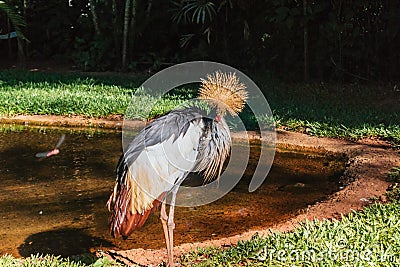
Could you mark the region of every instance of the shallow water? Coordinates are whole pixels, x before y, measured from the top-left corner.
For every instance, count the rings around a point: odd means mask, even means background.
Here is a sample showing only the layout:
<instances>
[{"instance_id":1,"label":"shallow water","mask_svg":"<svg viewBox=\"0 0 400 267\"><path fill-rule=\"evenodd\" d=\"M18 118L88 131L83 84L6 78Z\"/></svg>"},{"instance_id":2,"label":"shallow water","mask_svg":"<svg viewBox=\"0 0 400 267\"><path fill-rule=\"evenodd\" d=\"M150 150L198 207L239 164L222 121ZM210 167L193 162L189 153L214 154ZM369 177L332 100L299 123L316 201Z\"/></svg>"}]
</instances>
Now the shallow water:
<instances>
[{"instance_id":1,"label":"shallow water","mask_svg":"<svg viewBox=\"0 0 400 267\"><path fill-rule=\"evenodd\" d=\"M108 228L108 212L105 205L114 185L114 171L121 152L121 133L112 131L107 132L83 131L68 129L35 128L25 127L16 132L7 132L8 126L0 127L0 183L2 190L0 197L0 255L7 253L16 256L26 256L39 253L49 253L65 256L84 253L98 249L160 248L164 246L164 238L158 211L150 217L145 226L132 234L127 240L115 239L110 236ZM251 229L271 226L292 216L310 204L320 201L339 189L338 178L344 166L343 162L317 154L307 154L291 151L278 150L274 162L272 169L263 185L253 193L248 192L249 179L257 161L259 150L257 146L252 146L251 151L250 163L241 181L231 192L218 201L207 205L191 208L177 207L175 215L176 228L175 245L230 236ZM67 135L58 155L43 159L35 159L35 153L52 149L63 133ZM196 183L195 177L190 182Z\"/></svg>"}]
</instances>

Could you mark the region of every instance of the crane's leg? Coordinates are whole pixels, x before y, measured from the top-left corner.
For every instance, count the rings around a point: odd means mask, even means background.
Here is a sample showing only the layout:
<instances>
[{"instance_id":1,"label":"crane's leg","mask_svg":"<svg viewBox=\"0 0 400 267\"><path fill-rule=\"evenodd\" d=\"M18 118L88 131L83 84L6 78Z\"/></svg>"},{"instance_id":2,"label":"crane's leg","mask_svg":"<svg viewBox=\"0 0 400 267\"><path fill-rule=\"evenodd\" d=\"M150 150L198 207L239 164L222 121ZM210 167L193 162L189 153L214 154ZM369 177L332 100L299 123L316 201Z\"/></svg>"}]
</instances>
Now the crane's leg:
<instances>
[{"instance_id":1,"label":"crane's leg","mask_svg":"<svg viewBox=\"0 0 400 267\"><path fill-rule=\"evenodd\" d=\"M174 211L176 196L179 186L175 185L171 192L171 200L168 218L167 224L169 241L169 249L168 254L169 260L168 258L169 263L169 267L174 267L174 263L173 250L174 246L173 245L173 232L175 228L174 217Z\"/></svg>"},{"instance_id":2,"label":"crane's leg","mask_svg":"<svg viewBox=\"0 0 400 267\"><path fill-rule=\"evenodd\" d=\"M183 180L187 177L188 173L185 173L179 180L178 179L170 192L171 194L171 199L168 217L166 214L166 209L165 198L162 204L161 211L161 215L160 215L163 226L165 238L166 239L168 256L168 265L169 267L173 267L175 266L174 262L173 251L174 246L173 245L173 232L175 228L174 217L174 211L176 199L176 197L179 187Z\"/></svg>"},{"instance_id":3,"label":"crane's leg","mask_svg":"<svg viewBox=\"0 0 400 267\"><path fill-rule=\"evenodd\" d=\"M168 232L168 228L167 224L168 218L166 211L166 205L165 201L163 201L161 207L160 219L162 223L165 239L166 244L167 248L168 257L169 257L170 249L169 236Z\"/></svg>"}]
</instances>

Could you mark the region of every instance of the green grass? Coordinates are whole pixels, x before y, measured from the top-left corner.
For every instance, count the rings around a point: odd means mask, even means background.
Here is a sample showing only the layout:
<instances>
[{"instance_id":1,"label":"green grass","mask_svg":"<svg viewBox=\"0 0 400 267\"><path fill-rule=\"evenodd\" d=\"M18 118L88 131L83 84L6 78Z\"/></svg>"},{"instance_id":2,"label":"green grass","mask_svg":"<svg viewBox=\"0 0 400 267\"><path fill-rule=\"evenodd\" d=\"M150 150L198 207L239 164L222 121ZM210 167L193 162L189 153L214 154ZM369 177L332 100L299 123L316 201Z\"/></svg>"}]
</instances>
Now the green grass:
<instances>
[{"instance_id":1,"label":"green grass","mask_svg":"<svg viewBox=\"0 0 400 267\"><path fill-rule=\"evenodd\" d=\"M317 136L337 137L355 140L368 137L386 139L395 146L400 147L400 106L396 101L397 93L389 86L371 85L365 86L356 84L343 86L322 84L300 85L275 84L261 78L256 81L264 93L273 112L276 126L289 130L298 131ZM0 71L0 115L34 114L75 115L94 117L105 117L109 115L124 115L129 118L144 119L148 117L146 110L154 98L146 94L134 95L137 87L145 80L146 76L62 74L21 71ZM181 104L186 100L195 96L196 90L191 86L178 89L159 100L150 113L150 117L158 116ZM257 128L256 119L248 107L240 115L248 130ZM261 115L258 119L263 127L270 124L271 119ZM385 103L384 100L393 98L393 103Z\"/></svg>"},{"instance_id":2,"label":"green grass","mask_svg":"<svg viewBox=\"0 0 400 267\"><path fill-rule=\"evenodd\" d=\"M135 107L134 114L128 114L133 118L138 118L142 119L147 117L144 111L150 101L155 101L154 98L147 96L133 96L138 85L134 77L121 80L111 76L108 81L105 77L85 76L74 74L60 75L62 74L26 72L2 71L0 74L0 115L6 115L8 116L22 114L31 115L35 114L44 115L77 115L93 117L103 117L116 114L124 114L129 105ZM152 111L151 116L157 115L171 109L183 101L183 97L170 96L162 99L156 109Z\"/></svg>"},{"instance_id":3,"label":"green grass","mask_svg":"<svg viewBox=\"0 0 400 267\"><path fill-rule=\"evenodd\" d=\"M400 167L393 167L388 173L388 181L393 182L400 182Z\"/></svg>"},{"instance_id":4,"label":"green grass","mask_svg":"<svg viewBox=\"0 0 400 267\"><path fill-rule=\"evenodd\" d=\"M398 103L400 96L400 92L394 91L392 86L368 85L331 85L322 84L300 85L264 84L262 87L272 109L278 126L290 130L298 131L317 136L337 137L356 140L361 138L378 137L392 142L398 145L400 144L400 106Z\"/></svg>"},{"instance_id":5,"label":"green grass","mask_svg":"<svg viewBox=\"0 0 400 267\"><path fill-rule=\"evenodd\" d=\"M343 216L341 220L307 221L294 231L286 233L274 232L269 236L263 237L257 235L248 241L241 241L236 245L228 249L214 248L199 249L181 257L182 266L399 266L400 262L400 205L397 201L389 204L374 204L360 212L353 212Z\"/></svg>"},{"instance_id":6,"label":"green grass","mask_svg":"<svg viewBox=\"0 0 400 267\"><path fill-rule=\"evenodd\" d=\"M390 200L395 200L400 201L400 167L394 167L388 172L388 176L387 179L389 182L393 182L388 188L386 192L386 197Z\"/></svg>"},{"instance_id":7,"label":"green grass","mask_svg":"<svg viewBox=\"0 0 400 267\"><path fill-rule=\"evenodd\" d=\"M90 260L86 259L82 260L77 260L66 258L62 258L50 255L41 256L37 255L33 255L25 259L20 258L16 258L12 256L8 255L4 255L0 257L0 267L118 267L123 265L119 264L104 257L97 259L90 258ZM86 263L89 261L91 263Z\"/></svg>"}]
</instances>

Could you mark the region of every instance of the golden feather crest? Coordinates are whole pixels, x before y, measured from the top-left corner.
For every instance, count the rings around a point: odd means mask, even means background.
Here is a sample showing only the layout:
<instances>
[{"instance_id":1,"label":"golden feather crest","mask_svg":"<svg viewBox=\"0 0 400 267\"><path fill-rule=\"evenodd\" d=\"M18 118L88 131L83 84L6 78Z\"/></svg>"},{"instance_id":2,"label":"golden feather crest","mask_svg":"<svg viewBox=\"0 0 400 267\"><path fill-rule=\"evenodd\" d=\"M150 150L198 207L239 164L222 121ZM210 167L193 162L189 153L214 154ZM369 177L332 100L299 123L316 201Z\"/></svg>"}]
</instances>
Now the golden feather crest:
<instances>
[{"instance_id":1,"label":"golden feather crest","mask_svg":"<svg viewBox=\"0 0 400 267\"><path fill-rule=\"evenodd\" d=\"M246 100L248 96L245 85L241 83L235 73L223 73L217 70L215 73L207 75L207 79L201 79L200 93L199 96L200 99L209 100L211 105L217 108L217 112L222 115L225 115L227 110L232 116L236 115L241 112L244 106Z\"/></svg>"}]
</instances>

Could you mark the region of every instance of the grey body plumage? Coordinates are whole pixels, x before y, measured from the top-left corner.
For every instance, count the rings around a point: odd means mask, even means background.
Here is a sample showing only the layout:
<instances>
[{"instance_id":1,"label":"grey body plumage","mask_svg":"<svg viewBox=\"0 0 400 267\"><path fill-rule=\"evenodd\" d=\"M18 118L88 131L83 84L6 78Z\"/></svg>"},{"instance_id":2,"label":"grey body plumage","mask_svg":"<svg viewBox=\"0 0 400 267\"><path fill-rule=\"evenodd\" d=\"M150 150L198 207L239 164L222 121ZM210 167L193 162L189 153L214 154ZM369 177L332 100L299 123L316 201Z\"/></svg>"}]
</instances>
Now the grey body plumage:
<instances>
[{"instance_id":1,"label":"grey body plumage","mask_svg":"<svg viewBox=\"0 0 400 267\"><path fill-rule=\"evenodd\" d=\"M200 143L198 149L198 155L196 159L196 163L193 167L193 172L203 172L206 179L212 179L217 173L220 174L223 164L229 154L231 142L229 128L223 117L219 123L208 116L206 111L196 108L187 108L174 110L154 120L141 131L130 143L125 153L122 154L117 165L117 182L121 184L121 180L125 175L129 166L134 162L143 150L147 147L162 143L172 137L176 140L178 136L186 134L190 123L196 123L198 126L201 119L204 125L202 128L203 134L200 139Z\"/></svg>"}]
</instances>

